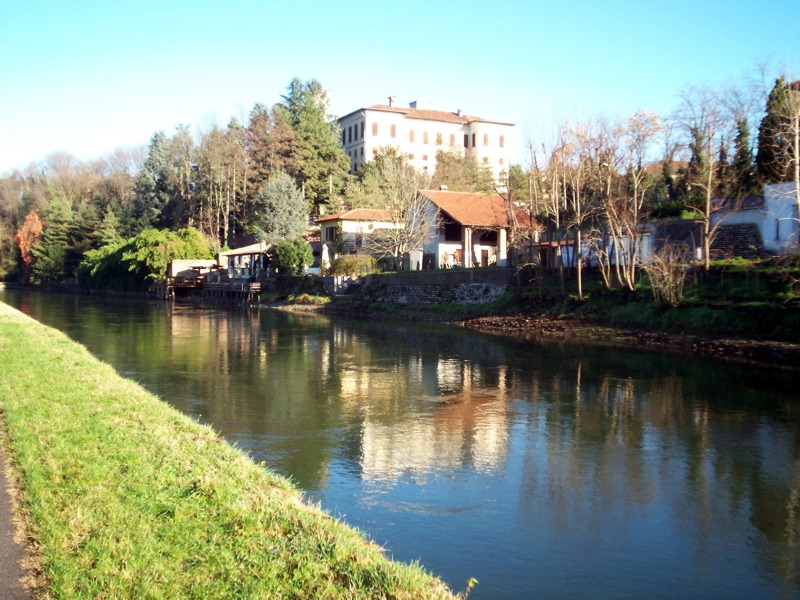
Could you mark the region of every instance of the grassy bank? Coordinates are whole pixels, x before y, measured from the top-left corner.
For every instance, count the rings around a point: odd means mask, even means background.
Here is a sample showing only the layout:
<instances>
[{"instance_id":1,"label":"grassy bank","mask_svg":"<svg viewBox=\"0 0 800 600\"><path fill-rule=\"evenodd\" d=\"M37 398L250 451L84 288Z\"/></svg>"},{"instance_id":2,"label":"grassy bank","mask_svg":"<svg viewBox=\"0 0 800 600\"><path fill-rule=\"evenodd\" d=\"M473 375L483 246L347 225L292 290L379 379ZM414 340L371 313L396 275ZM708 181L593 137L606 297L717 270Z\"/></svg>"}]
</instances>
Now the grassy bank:
<instances>
[{"instance_id":1,"label":"grassy bank","mask_svg":"<svg viewBox=\"0 0 800 600\"><path fill-rule=\"evenodd\" d=\"M443 584L418 567L390 562L375 545L364 540L358 533L301 501L299 494L286 480L273 475L219 438L211 429L193 422L96 359L65 336L0 303L0 413L5 424L8 453L20 476L23 515L39 550L42 573L49 596L68 598L98 597L381 598L451 597Z\"/></svg>"}]
</instances>

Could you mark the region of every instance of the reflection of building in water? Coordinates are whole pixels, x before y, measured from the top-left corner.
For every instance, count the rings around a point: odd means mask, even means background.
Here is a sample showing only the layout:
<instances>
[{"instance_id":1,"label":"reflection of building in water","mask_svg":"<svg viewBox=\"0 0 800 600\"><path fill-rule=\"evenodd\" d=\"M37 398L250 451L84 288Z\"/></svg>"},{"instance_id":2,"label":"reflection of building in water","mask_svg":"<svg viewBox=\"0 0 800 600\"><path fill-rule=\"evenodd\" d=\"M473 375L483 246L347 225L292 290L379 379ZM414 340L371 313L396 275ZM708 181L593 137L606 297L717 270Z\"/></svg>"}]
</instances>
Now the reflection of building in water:
<instances>
[{"instance_id":1,"label":"reflection of building in water","mask_svg":"<svg viewBox=\"0 0 800 600\"><path fill-rule=\"evenodd\" d=\"M390 424L367 413L362 424L361 466L364 478L389 481L404 477L420 477L430 473L461 468L470 463L479 470L489 470L501 467L508 452L508 424L505 367L500 368L499 384L489 385L480 382L480 374L474 372L471 363L442 359L428 362L415 360L406 374L429 381L436 380L439 393L423 395L423 406L411 411L414 398L407 398L408 408L403 417ZM419 379L406 388L419 388Z\"/></svg>"}]
</instances>

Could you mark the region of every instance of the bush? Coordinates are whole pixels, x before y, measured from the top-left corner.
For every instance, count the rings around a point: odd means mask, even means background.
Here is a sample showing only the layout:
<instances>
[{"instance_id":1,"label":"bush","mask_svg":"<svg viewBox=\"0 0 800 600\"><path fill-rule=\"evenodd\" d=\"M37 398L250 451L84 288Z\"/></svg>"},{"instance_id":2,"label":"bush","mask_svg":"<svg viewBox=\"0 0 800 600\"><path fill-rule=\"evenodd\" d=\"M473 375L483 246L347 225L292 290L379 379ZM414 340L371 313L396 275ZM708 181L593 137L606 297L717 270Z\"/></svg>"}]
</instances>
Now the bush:
<instances>
[{"instance_id":1,"label":"bush","mask_svg":"<svg viewBox=\"0 0 800 600\"><path fill-rule=\"evenodd\" d=\"M276 245L273 254L273 260L279 272L290 275L300 275L304 274L305 268L313 263L313 252L309 243L300 238L282 240Z\"/></svg>"},{"instance_id":2,"label":"bush","mask_svg":"<svg viewBox=\"0 0 800 600\"><path fill-rule=\"evenodd\" d=\"M326 268L324 274L336 276L362 276L377 272L376 261L372 256L366 255L344 255L337 258L331 263L330 267Z\"/></svg>"},{"instance_id":3,"label":"bush","mask_svg":"<svg viewBox=\"0 0 800 600\"><path fill-rule=\"evenodd\" d=\"M643 265L643 269L649 277L651 288L656 304L665 308L676 307L681 302L687 272L689 268L688 260L688 249L666 245L661 250L654 252L649 262Z\"/></svg>"},{"instance_id":4,"label":"bush","mask_svg":"<svg viewBox=\"0 0 800 600\"><path fill-rule=\"evenodd\" d=\"M305 293L293 294L287 297L286 304L300 304L323 305L330 302L330 298L326 296L321 296Z\"/></svg>"}]
</instances>

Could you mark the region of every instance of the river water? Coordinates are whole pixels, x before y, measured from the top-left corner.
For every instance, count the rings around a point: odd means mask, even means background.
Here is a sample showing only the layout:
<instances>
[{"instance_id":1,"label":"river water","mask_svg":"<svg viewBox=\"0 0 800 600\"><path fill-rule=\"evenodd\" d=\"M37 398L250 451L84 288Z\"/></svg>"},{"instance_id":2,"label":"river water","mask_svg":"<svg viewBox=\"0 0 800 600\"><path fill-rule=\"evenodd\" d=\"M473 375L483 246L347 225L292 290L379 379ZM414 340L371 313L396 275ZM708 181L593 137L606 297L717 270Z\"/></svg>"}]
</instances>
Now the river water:
<instances>
[{"instance_id":1,"label":"river water","mask_svg":"<svg viewBox=\"0 0 800 600\"><path fill-rule=\"evenodd\" d=\"M314 502L366 532L399 561L418 560L458 592L472 576L480 582L469 598L800 598L800 376L793 372L641 351L521 342L445 327L294 315L255 309L232 310L134 301L0 291L0 299L87 346L93 353L185 413L207 424L271 469L292 478Z\"/></svg>"}]
</instances>

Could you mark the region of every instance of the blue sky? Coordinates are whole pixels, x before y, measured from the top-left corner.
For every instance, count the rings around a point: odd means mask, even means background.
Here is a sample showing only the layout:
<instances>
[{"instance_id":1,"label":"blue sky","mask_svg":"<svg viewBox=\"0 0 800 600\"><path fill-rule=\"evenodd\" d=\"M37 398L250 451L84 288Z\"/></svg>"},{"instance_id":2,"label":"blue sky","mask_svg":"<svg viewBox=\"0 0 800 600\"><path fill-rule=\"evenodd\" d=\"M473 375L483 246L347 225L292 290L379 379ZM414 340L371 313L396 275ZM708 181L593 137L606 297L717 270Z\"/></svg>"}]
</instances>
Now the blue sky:
<instances>
[{"instance_id":1,"label":"blue sky","mask_svg":"<svg viewBox=\"0 0 800 600\"><path fill-rule=\"evenodd\" d=\"M527 134L560 119L597 114L626 115L642 107L665 115L675 108L678 94L687 84L719 84L753 74L756 63L768 62L771 77L781 70L800 78L800 0L731 1L648 0L609 2L568 1L418 2L191 1L13 1L4 3L0 17L0 174L45 158L52 151L66 151L83 160L101 156L117 147L144 144L159 128L171 134L179 123L196 130L246 115L255 102L275 103L293 77L318 79L330 93L332 113L340 115L396 96L399 102L429 99L435 108L517 123L518 162L523 160L522 145Z\"/></svg>"}]
</instances>

